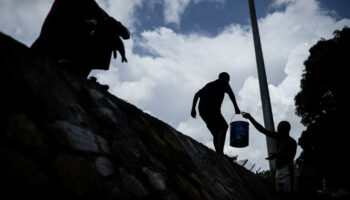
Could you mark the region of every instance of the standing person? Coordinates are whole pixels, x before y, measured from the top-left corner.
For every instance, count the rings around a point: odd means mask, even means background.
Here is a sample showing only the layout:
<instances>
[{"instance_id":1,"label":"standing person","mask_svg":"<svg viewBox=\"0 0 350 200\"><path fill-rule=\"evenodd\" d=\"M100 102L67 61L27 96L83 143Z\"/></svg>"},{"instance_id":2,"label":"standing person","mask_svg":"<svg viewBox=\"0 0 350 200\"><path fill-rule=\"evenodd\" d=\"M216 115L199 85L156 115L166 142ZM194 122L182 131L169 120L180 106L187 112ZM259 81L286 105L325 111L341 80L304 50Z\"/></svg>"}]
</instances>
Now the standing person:
<instances>
[{"instance_id":1,"label":"standing person","mask_svg":"<svg viewBox=\"0 0 350 200\"><path fill-rule=\"evenodd\" d=\"M115 19L111 17L103 10L99 7L95 0L55 0L51 9L44 22L39 38L35 41L31 47L33 51L46 56L60 63L68 63L71 70L80 76L85 77L89 74L92 69L108 69L112 52L113 52L116 59L116 49L121 53L122 62L126 62L124 47L123 43L119 37L125 39L129 39L130 35L128 29Z\"/></svg>"},{"instance_id":2,"label":"standing person","mask_svg":"<svg viewBox=\"0 0 350 200\"><path fill-rule=\"evenodd\" d=\"M236 114L240 113L234 94L229 84L230 77L228 73L223 72L219 74L219 78L216 80L207 84L195 94L193 101L191 115L194 118L196 118L196 106L198 99L200 99L199 106L199 114L206 124L209 130L213 136L213 141L216 152L223 155L223 151L224 147L226 134L228 127L228 125L221 113L221 106L226 92L229 96L235 109Z\"/></svg>"},{"instance_id":3,"label":"standing person","mask_svg":"<svg viewBox=\"0 0 350 200\"><path fill-rule=\"evenodd\" d=\"M243 117L248 119L254 126L258 131L264 134L269 137L276 139L278 143L277 152L269 154L269 156L265 159L270 160L275 159L276 163L276 180L275 178L276 186L276 191L279 199L291 199L295 198L297 187L297 179L298 173L295 167L294 162L294 158L296 154L297 144L296 142L289 134L291 127L290 123L286 121L281 121L278 125L277 132L271 131L266 129L260 124L248 113L242 112Z\"/></svg>"}]
</instances>

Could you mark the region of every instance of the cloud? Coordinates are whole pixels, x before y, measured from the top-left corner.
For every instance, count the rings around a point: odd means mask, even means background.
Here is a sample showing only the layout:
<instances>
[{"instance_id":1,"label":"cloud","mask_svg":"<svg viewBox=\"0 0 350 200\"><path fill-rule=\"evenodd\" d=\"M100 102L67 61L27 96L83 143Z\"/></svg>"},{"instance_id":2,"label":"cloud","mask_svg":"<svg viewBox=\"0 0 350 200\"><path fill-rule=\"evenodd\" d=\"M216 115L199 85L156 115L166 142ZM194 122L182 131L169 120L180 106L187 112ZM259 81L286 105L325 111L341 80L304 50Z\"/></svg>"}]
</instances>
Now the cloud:
<instances>
[{"instance_id":1,"label":"cloud","mask_svg":"<svg viewBox=\"0 0 350 200\"><path fill-rule=\"evenodd\" d=\"M209 133L205 124L202 120L197 120L192 118L184 122L180 122L177 128L180 132L185 133L190 133L192 138L195 138L200 141L204 144L209 144L211 149L213 149L213 145L212 142L213 138L211 134ZM201 118L198 116L197 116L197 119Z\"/></svg>"},{"instance_id":2,"label":"cloud","mask_svg":"<svg viewBox=\"0 0 350 200\"><path fill-rule=\"evenodd\" d=\"M299 122L300 120L295 114L294 97L300 89L299 85L303 68L303 63L308 54L308 49L310 48L310 44L303 43L298 45L289 56L285 68L286 78L277 86L270 84L269 87L273 114L276 127L279 122L285 120L289 121L292 127L290 135L297 141L301 133L304 129L304 126ZM254 77L248 77L239 93L239 102L242 107L242 110L249 112L253 116L263 125L262 109L259 90L258 79ZM254 145L249 147L240 153L249 155L249 152L254 152L254 149L266 149L265 136L259 133L251 126L250 128L251 140L254 140ZM261 163L262 157L250 155L251 162L258 163L264 168L267 168L267 162ZM301 150L299 147L297 155ZM265 153L261 156L267 155Z\"/></svg>"},{"instance_id":3,"label":"cloud","mask_svg":"<svg viewBox=\"0 0 350 200\"><path fill-rule=\"evenodd\" d=\"M274 2L272 4L273 6L278 7L283 5L287 5L288 4L297 1L295 0L274 0Z\"/></svg>"},{"instance_id":4,"label":"cloud","mask_svg":"<svg viewBox=\"0 0 350 200\"><path fill-rule=\"evenodd\" d=\"M252 35L250 27L237 25L227 25L222 32L213 37L193 33L186 35L174 32L171 28L160 27L142 33L140 38L135 38L130 47L137 45L149 54L140 55L128 52L130 62L125 65L113 64L111 68L118 67L119 71L98 73L100 81L111 85L120 84L112 87L116 88L113 93L134 103L142 109L151 111L153 115L169 123L184 133L212 148L212 137L199 116L196 120L190 118L190 110L194 93L208 82L214 80L221 71L228 71L231 75L231 85L236 95L241 109L251 113L258 121L263 122L258 81L256 77L256 66ZM291 134L296 140L304 128L300 123L300 119L295 115L294 97L299 90L300 80L304 61L308 55L308 49L322 37L330 38L335 29L340 29L345 25L350 25L350 20L346 19L338 21L319 9L317 1L310 0L306 1L296 0L287 5L283 11L276 11L259 20L259 24L268 78L275 123L284 120L291 121L292 127ZM250 125L250 147L241 149L228 146L229 134L226 141L225 152L230 154L239 155L239 159L248 159L264 169L268 168L268 163L264 159L266 155L266 138ZM231 102L226 98L222 107L222 112L228 123L233 116L234 110ZM134 85L133 89L127 90L122 90L124 83ZM143 94L146 90L147 94L144 98L140 95L136 97L132 94ZM107 76L113 72L113 79ZM238 116L232 119L237 120ZM114 81L119 79L119 83Z\"/></svg>"},{"instance_id":5,"label":"cloud","mask_svg":"<svg viewBox=\"0 0 350 200\"><path fill-rule=\"evenodd\" d=\"M190 0L164 0L165 6L164 12L165 22L168 23L172 23L179 24L180 22L180 17L181 15L184 11L188 4L189 4Z\"/></svg>"},{"instance_id":6,"label":"cloud","mask_svg":"<svg viewBox=\"0 0 350 200\"><path fill-rule=\"evenodd\" d=\"M129 64L124 64L119 66L119 70L99 74L99 79L105 83L111 85L115 84L118 79L131 84L135 85L142 85L144 76L150 79L155 83L151 91L154 97L151 101L147 101L143 104L136 104L143 109L150 110L160 118L176 126L183 120L188 118L193 95L201 87L207 82L216 79L219 73L223 71L227 71L231 74L232 86L237 91L242 85L247 75L255 72L254 64L255 60L251 58L254 53L252 42L246 34L243 27L235 25L229 27L221 34L214 38L210 38L195 34L189 35L182 35L164 27L142 33L142 38L138 45L139 45L158 56L142 56L134 54L129 54ZM143 89L139 86L139 90L129 90L129 93L142 93ZM115 92L122 98L127 98L127 94L120 91ZM118 62L113 62L112 68L118 67L114 65L119 65ZM133 99L127 99L132 103L138 103ZM250 48L242 49L242 46L250 46ZM113 75L107 75L113 72Z\"/></svg>"},{"instance_id":7,"label":"cloud","mask_svg":"<svg viewBox=\"0 0 350 200\"><path fill-rule=\"evenodd\" d=\"M39 35L43 22L49 11L54 1L55 0L2 0L0 3L0 31L10 35L16 39L19 40L29 46L30 46ZM142 0L130 0L126 1L114 0L95 0L107 13L123 23L127 27L132 31L134 28L134 24L136 19L133 16L135 7L141 4Z\"/></svg>"},{"instance_id":8,"label":"cloud","mask_svg":"<svg viewBox=\"0 0 350 200\"><path fill-rule=\"evenodd\" d=\"M181 16L190 3L192 2L195 4L197 4L205 0L163 0L164 2L164 14L165 22L168 23L173 23L177 25L180 25L181 20ZM226 2L226 0L208 0L214 3L220 3L222 4Z\"/></svg>"},{"instance_id":9,"label":"cloud","mask_svg":"<svg viewBox=\"0 0 350 200\"><path fill-rule=\"evenodd\" d=\"M24 1L20 0L2 0L0 3L0 31L10 35L16 39L21 41L27 45L31 45L40 32L42 24L54 0L28 0Z\"/></svg>"},{"instance_id":10,"label":"cloud","mask_svg":"<svg viewBox=\"0 0 350 200\"><path fill-rule=\"evenodd\" d=\"M256 68L256 64L251 30L249 26L244 26L228 24L220 33L212 37L198 33L182 34L165 27L157 27L152 30L145 31L125 42L128 63L121 63L119 58L112 61L109 71L94 71L92 74L98 77L99 82L108 84L113 94L130 102L173 126L186 134L213 149L212 137L200 117L196 119L190 118L190 110L194 93L210 81L214 80L220 72L227 71L231 76L231 86L235 93L241 110L250 112L259 122L263 122ZM300 119L294 114L294 97L299 90L300 80L303 68L303 61L308 57L308 49L321 38L331 38L334 30L339 29L346 25L350 26L350 19L337 20L325 11L320 9L318 2L314 0L276 0L274 5L282 7L260 19L259 24L266 69L270 92L275 123L284 120L290 121L292 125L291 135L297 139L304 128L300 123ZM33 42L40 32L42 23L50 8L53 1L35 0L1 0L0 5L0 30L29 45ZM230 154L239 155L239 159L247 159L266 170L267 162L263 159L266 155L266 143L264 135L260 134L250 124L250 147L239 149L228 146L229 134L226 141L225 152ZM132 30L137 21L135 17L136 7L141 5L142 0L121 1L117 0L98 0L99 5L103 8L112 16L119 20ZM182 13L191 2L198 5L203 0L176 0L170 1L164 0L164 15L167 23L181 23ZM222 106L222 112L226 120L230 122L234 112L232 104L227 97ZM140 54L133 52L134 47L140 47L144 53ZM224 4L224 0L211 0ZM232 120L238 120L240 116L235 116Z\"/></svg>"}]
</instances>

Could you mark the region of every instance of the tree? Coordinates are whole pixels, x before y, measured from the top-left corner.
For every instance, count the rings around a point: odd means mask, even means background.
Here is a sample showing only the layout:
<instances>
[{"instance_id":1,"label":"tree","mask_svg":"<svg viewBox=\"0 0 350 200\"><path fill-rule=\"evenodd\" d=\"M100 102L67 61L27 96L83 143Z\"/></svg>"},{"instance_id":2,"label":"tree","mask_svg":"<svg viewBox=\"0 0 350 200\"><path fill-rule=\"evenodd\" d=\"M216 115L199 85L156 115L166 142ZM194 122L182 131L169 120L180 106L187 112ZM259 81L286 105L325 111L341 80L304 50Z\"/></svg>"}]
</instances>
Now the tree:
<instances>
[{"instance_id":1,"label":"tree","mask_svg":"<svg viewBox=\"0 0 350 200\"><path fill-rule=\"evenodd\" d=\"M323 179L326 180L327 186L334 188L345 188L349 189L350 177L350 120L349 122L350 108L350 79L348 67L350 69L350 28L346 27L339 31L334 31L334 38L328 40L322 39L309 50L310 54L308 58L304 63L305 67L301 82L301 91L295 96L296 114L301 117L302 121L306 128L299 139L299 144L303 150L297 162L301 169L301 173L305 176L312 174L315 182L319 188Z\"/></svg>"}]
</instances>

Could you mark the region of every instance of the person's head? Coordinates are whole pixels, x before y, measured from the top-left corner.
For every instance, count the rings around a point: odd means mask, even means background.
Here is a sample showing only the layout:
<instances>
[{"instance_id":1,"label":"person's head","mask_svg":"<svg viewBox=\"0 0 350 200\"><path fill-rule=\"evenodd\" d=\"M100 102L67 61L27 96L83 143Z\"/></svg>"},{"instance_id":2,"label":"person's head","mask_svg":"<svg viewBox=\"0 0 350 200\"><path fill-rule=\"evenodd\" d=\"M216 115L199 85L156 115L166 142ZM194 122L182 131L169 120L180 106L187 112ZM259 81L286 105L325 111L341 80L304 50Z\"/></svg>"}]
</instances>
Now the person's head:
<instances>
[{"instance_id":1,"label":"person's head","mask_svg":"<svg viewBox=\"0 0 350 200\"><path fill-rule=\"evenodd\" d=\"M290 123L287 121L282 121L278 124L277 131L279 133L288 136L286 135L290 135L289 134L291 127Z\"/></svg>"},{"instance_id":2,"label":"person's head","mask_svg":"<svg viewBox=\"0 0 350 200\"><path fill-rule=\"evenodd\" d=\"M219 79L222 80L229 82L230 78L229 74L227 72L223 72L219 74Z\"/></svg>"}]
</instances>

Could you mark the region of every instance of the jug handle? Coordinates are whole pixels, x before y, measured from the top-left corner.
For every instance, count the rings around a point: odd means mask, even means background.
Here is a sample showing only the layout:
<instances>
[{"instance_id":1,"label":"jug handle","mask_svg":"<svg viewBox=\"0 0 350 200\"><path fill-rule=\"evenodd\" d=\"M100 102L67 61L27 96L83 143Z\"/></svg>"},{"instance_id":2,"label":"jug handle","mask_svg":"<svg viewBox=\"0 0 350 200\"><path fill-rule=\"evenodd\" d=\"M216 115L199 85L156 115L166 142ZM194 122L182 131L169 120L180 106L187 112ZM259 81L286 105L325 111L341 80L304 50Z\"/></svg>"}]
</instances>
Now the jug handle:
<instances>
[{"instance_id":1,"label":"jug handle","mask_svg":"<svg viewBox=\"0 0 350 200\"><path fill-rule=\"evenodd\" d=\"M245 111L241 111L241 114L236 114L234 113L232 117L231 116L231 121L229 122L233 122L233 119L238 115L242 115L242 113ZM248 121L246 118L242 117L244 121Z\"/></svg>"}]
</instances>

